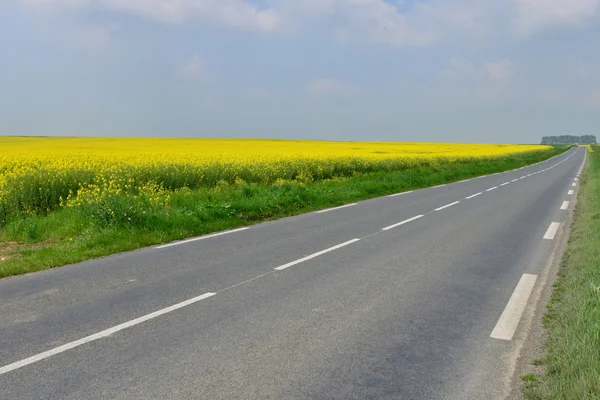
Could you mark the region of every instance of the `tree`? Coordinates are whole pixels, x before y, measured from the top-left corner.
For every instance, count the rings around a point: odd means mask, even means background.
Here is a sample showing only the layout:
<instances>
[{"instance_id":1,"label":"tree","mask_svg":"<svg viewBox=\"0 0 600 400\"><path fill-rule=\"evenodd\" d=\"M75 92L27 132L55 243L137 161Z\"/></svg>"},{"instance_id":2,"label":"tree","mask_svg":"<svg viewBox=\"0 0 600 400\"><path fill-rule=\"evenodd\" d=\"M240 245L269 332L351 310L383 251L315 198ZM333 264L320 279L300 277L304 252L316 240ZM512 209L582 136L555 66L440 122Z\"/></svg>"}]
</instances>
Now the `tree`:
<instances>
[{"instance_id":1,"label":"tree","mask_svg":"<svg viewBox=\"0 0 600 400\"><path fill-rule=\"evenodd\" d=\"M546 145L563 144L596 144L596 138L594 135L572 136L574 135L562 135L560 136L544 136L541 143Z\"/></svg>"}]
</instances>

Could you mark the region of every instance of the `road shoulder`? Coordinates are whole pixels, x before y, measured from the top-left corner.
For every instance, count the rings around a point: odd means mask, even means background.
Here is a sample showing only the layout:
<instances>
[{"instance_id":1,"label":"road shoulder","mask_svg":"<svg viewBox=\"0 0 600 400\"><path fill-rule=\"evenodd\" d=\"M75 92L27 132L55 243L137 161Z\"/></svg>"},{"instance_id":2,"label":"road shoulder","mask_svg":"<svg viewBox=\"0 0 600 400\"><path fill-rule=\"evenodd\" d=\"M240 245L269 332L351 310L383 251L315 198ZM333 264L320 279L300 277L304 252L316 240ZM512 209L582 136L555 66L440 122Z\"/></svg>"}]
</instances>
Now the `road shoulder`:
<instances>
[{"instance_id":1,"label":"road shoulder","mask_svg":"<svg viewBox=\"0 0 600 400\"><path fill-rule=\"evenodd\" d=\"M587 211L580 209L580 201L583 208L590 208L587 191L594 190L587 180L585 175L591 172L593 160L589 160L587 164L588 172L577 182L584 183L580 196L573 196L570 209L566 217L564 228L558 240L557 245L548 265L544 270L543 283L540 287L540 293L530 308L529 324L521 349L513 377L513 387L511 393L507 398L511 400L558 398L583 398L573 393L568 394L561 389L552 381L561 378L547 375L545 369L554 367L548 365L548 360L550 348L550 339L556 327L547 325L556 303L566 274L570 273L569 269L573 267L568 259L571 252L575 251L574 247L585 219ZM541 381L552 384L546 386L543 392L539 390ZM563 357L569 358L574 355L561 353ZM576 288L572 286L568 290L573 293ZM566 323L563 319L558 325ZM560 352L568 349L559 349Z\"/></svg>"}]
</instances>

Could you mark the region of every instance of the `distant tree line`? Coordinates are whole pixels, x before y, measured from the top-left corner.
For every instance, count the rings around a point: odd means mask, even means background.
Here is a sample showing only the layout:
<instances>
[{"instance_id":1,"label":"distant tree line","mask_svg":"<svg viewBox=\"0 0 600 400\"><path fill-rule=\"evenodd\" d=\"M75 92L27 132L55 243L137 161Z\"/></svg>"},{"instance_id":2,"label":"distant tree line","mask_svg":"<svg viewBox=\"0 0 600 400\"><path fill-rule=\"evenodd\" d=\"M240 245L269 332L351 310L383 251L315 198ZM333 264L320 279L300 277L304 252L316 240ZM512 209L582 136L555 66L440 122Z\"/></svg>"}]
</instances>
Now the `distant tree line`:
<instances>
[{"instance_id":1,"label":"distant tree line","mask_svg":"<svg viewBox=\"0 0 600 400\"><path fill-rule=\"evenodd\" d=\"M562 135L560 136L546 136L542 138L542 144L578 144L596 144L596 137L593 135L574 136L572 135Z\"/></svg>"}]
</instances>

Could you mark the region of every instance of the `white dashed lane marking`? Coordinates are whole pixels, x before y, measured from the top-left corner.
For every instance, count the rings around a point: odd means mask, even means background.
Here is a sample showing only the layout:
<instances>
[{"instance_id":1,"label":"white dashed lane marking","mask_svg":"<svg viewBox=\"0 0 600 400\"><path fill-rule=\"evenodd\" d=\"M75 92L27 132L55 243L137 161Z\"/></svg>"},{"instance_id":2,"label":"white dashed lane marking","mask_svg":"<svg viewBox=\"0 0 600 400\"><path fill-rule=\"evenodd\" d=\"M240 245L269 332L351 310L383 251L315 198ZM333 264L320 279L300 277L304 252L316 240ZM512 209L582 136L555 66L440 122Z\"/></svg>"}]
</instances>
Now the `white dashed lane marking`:
<instances>
[{"instance_id":1,"label":"white dashed lane marking","mask_svg":"<svg viewBox=\"0 0 600 400\"><path fill-rule=\"evenodd\" d=\"M64 352L90 342L100 339L108 337L118 332L166 314L208 298L213 296L217 293L206 293L202 295L185 301L129 321L97 333L63 345L47 351L8 365L0 368L0 375L4 374Z\"/></svg>"},{"instance_id":2,"label":"white dashed lane marking","mask_svg":"<svg viewBox=\"0 0 600 400\"><path fill-rule=\"evenodd\" d=\"M208 239L221 236L248 230L249 228L246 227L237 229L213 234L195 238L180 241L176 242L155 247L157 249L162 249L180 245L189 243Z\"/></svg>"},{"instance_id":3,"label":"white dashed lane marking","mask_svg":"<svg viewBox=\"0 0 600 400\"><path fill-rule=\"evenodd\" d=\"M382 231L387 231L395 228L408 223L414 221L423 217L425 215L420 215L416 216L398 223L392 225L382 229Z\"/></svg>"},{"instance_id":4,"label":"white dashed lane marking","mask_svg":"<svg viewBox=\"0 0 600 400\"><path fill-rule=\"evenodd\" d=\"M333 251L349 245L357 242L361 239L353 239L346 242L329 248L310 255L297 260L291 262L278 267L274 268L275 270L280 271L291 267L317 257Z\"/></svg>"},{"instance_id":5,"label":"white dashed lane marking","mask_svg":"<svg viewBox=\"0 0 600 400\"><path fill-rule=\"evenodd\" d=\"M460 203L460 201L456 201L456 202L451 203L441 207L435 209L435 211L440 211L453 206Z\"/></svg>"},{"instance_id":6,"label":"white dashed lane marking","mask_svg":"<svg viewBox=\"0 0 600 400\"><path fill-rule=\"evenodd\" d=\"M556 222L552 222L546 232L544 236L544 239L551 240L553 240L555 237L558 230L560 226L560 223Z\"/></svg>"},{"instance_id":7,"label":"white dashed lane marking","mask_svg":"<svg viewBox=\"0 0 600 400\"><path fill-rule=\"evenodd\" d=\"M343 205L338 207L330 208L318 211L315 212L318 214L320 214L328 212L334 211L351 207L352 207L358 204L357 203L353 203L351 204Z\"/></svg>"},{"instance_id":8,"label":"white dashed lane marking","mask_svg":"<svg viewBox=\"0 0 600 400\"><path fill-rule=\"evenodd\" d=\"M523 274L520 280L496 325L490 336L491 338L510 341L513 337L533 289L537 280L537 275Z\"/></svg>"},{"instance_id":9,"label":"white dashed lane marking","mask_svg":"<svg viewBox=\"0 0 600 400\"><path fill-rule=\"evenodd\" d=\"M408 192L403 192L390 195L387 197L395 197L411 193L413 193L413 191L406 191Z\"/></svg>"}]
</instances>

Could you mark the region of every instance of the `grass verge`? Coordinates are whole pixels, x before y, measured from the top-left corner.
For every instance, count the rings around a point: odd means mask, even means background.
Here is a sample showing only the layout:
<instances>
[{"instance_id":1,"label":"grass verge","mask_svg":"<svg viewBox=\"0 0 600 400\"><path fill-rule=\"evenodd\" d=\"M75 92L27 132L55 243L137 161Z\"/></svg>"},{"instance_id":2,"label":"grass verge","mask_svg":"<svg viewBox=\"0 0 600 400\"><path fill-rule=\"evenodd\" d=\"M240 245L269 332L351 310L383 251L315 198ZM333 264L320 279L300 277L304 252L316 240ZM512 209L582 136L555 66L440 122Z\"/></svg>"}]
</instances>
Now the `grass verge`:
<instances>
[{"instance_id":1,"label":"grass verge","mask_svg":"<svg viewBox=\"0 0 600 400\"><path fill-rule=\"evenodd\" d=\"M555 284L552 297L543 321L548 334L546 345L547 355L542 362L544 373L538 376L525 378L525 394L528 399L562 399L569 400L600 399L600 147L596 147L589 153L587 166L580 180L581 185L574 220L568 245L561 264L558 280Z\"/></svg>"},{"instance_id":2,"label":"grass verge","mask_svg":"<svg viewBox=\"0 0 600 400\"><path fill-rule=\"evenodd\" d=\"M285 181L279 184L224 184L212 189L178 190L170 194L168 204L161 207L141 207L135 199L123 197L110 198L94 207L61 208L44 215L22 215L10 221L0 232L0 278L42 270L156 244L246 225L394 193L421 188L512 169L542 161L565 151L568 147L556 147L549 151L526 153L493 159L477 159L469 161L447 163L392 172L369 173L347 178L306 183Z\"/></svg>"}]
</instances>

